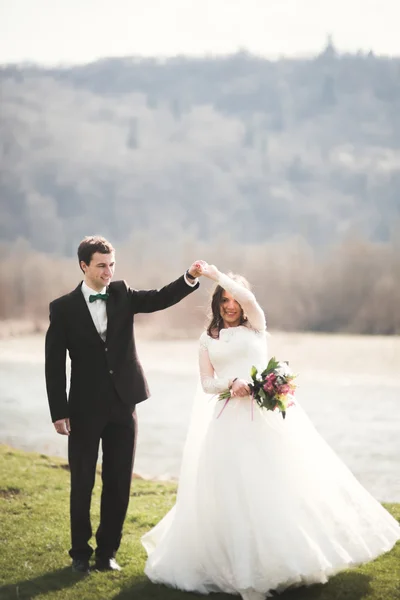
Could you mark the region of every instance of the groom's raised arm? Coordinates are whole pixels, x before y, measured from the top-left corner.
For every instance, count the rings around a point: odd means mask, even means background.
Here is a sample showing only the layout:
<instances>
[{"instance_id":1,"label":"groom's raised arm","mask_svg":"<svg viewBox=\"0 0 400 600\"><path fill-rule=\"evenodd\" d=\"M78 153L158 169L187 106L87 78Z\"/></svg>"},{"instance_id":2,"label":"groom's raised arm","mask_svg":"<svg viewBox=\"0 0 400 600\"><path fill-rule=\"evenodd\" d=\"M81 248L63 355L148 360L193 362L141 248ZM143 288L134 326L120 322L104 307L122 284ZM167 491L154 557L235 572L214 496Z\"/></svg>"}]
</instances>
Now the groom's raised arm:
<instances>
[{"instance_id":1,"label":"groom's raised arm","mask_svg":"<svg viewBox=\"0 0 400 600\"><path fill-rule=\"evenodd\" d=\"M201 275L201 271L196 268L196 262L185 272L186 273L174 281L159 289L147 290L136 290L128 287L128 293L130 297L132 308L134 313L149 313L164 309L174 305L187 296L199 287L199 283L197 277Z\"/></svg>"}]
</instances>

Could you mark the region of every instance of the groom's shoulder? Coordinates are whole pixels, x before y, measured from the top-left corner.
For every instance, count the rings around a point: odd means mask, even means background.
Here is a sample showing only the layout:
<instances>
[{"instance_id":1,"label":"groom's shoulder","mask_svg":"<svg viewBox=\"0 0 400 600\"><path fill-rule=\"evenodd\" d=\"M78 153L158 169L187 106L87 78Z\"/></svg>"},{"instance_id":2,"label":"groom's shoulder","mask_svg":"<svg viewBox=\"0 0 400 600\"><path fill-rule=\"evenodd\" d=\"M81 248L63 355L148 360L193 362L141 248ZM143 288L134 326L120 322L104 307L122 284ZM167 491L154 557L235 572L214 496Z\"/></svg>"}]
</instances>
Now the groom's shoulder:
<instances>
[{"instance_id":1,"label":"groom's shoulder","mask_svg":"<svg viewBox=\"0 0 400 600\"><path fill-rule=\"evenodd\" d=\"M124 293L126 294L129 288L128 283L124 280L118 280L110 283L108 287L108 291L114 293Z\"/></svg>"}]
</instances>

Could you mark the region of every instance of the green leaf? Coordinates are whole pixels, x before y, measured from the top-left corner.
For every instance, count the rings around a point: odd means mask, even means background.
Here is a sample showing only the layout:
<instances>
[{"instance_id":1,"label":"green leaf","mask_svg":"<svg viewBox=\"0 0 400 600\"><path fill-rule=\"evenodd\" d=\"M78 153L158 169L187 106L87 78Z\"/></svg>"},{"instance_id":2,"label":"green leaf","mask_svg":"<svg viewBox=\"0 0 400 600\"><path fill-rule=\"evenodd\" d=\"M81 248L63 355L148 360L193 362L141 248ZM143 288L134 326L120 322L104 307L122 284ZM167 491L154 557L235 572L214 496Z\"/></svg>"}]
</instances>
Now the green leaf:
<instances>
[{"instance_id":1,"label":"green leaf","mask_svg":"<svg viewBox=\"0 0 400 600\"><path fill-rule=\"evenodd\" d=\"M279 361L277 361L276 357L271 357L271 358L268 364L267 368L272 369L270 370L277 368L279 364Z\"/></svg>"},{"instance_id":2,"label":"green leaf","mask_svg":"<svg viewBox=\"0 0 400 600\"><path fill-rule=\"evenodd\" d=\"M260 388L259 391L259 395L263 398L261 399L266 400L267 398L267 396L264 390L265 389Z\"/></svg>"},{"instance_id":3,"label":"green leaf","mask_svg":"<svg viewBox=\"0 0 400 600\"><path fill-rule=\"evenodd\" d=\"M253 380L255 380L256 376L257 376L258 372L257 368L254 366L252 366L250 374Z\"/></svg>"},{"instance_id":4,"label":"green leaf","mask_svg":"<svg viewBox=\"0 0 400 600\"><path fill-rule=\"evenodd\" d=\"M263 378L269 373L273 371L278 366L279 362L280 361L277 361L275 357L271 357L265 370L261 374Z\"/></svg>"}]
</instances>

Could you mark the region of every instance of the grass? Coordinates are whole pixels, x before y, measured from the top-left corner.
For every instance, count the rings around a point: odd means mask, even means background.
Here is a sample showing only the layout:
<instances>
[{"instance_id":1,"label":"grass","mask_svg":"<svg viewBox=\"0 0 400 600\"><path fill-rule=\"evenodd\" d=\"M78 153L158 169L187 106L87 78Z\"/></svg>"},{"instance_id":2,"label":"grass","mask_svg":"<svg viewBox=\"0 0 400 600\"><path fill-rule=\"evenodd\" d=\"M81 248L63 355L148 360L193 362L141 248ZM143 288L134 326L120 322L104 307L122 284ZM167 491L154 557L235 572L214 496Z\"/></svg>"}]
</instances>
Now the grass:
<instances>
[{"instance_id":1,"label":"grass","mask_svg":"<svg viewBox=\"0 0 400 600\"><path fill-rule=\"evenodd\" d=\"M176 484L135 479L132 488L130 505L118 560L123 568L121 573L93 573L86 577L72 573L68 554L69 542L69 477L68 468L64 461L43 455L22 452L0 445L0 505L1 527L0 566L0 600L53 600L108 600L186 600L203 598L197 594L185 593L151 584L143 574L146 555L139 538L160 519L175 502ZM392 551L373 562L356 569L344 572L331 579L328 584L288 591L279 597L284 600L400 600L400 543ZM100 486L100 477L96 481L92 512L94 525L98 522ZM400 505L390 504L385 507L399 520ZM232 600L232 596L214 593L209 600Z\"/></svg>"}]
</instances>

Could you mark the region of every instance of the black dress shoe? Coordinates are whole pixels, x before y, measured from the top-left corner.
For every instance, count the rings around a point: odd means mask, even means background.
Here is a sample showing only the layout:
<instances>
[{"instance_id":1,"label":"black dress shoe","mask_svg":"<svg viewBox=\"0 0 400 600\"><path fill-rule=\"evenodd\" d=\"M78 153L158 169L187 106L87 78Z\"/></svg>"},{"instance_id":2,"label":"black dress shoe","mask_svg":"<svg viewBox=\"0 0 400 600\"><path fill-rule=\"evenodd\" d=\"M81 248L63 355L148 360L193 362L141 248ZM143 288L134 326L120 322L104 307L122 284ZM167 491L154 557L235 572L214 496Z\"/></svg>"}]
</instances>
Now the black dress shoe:
<instances>
[{"instance_id":1,"label":"black dress shoe","mask_svg":"<svg viewBox=\"0 0 400 600\"><path fill-rule=\"evenodd\" d=\"M72 564L72 568L73 572L83 573L84 574L88 574L89 572L89 561L86 559L73 559Z\"/></svg>"},{"instance_id":2,"label":"black dress shoe","mask_svg":"<svg viewBox=\"0 0 400 600\"><path fill-rule=\"evenodd\" d=\"M114 558L104 559L97 558L94 567L95 570L100 571L121 571L121 567L118 564Z\"/></svg>"}]
</instances>

